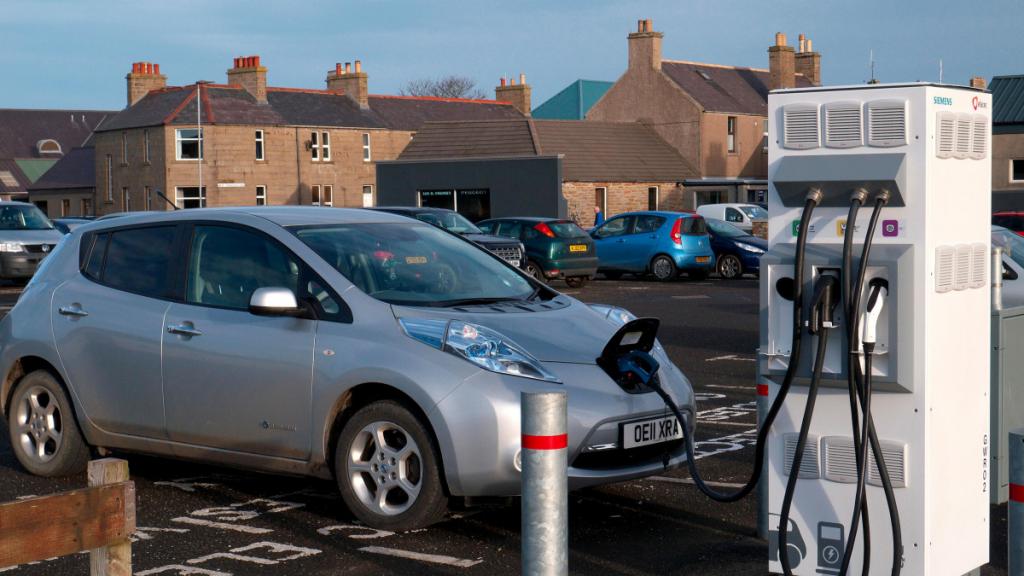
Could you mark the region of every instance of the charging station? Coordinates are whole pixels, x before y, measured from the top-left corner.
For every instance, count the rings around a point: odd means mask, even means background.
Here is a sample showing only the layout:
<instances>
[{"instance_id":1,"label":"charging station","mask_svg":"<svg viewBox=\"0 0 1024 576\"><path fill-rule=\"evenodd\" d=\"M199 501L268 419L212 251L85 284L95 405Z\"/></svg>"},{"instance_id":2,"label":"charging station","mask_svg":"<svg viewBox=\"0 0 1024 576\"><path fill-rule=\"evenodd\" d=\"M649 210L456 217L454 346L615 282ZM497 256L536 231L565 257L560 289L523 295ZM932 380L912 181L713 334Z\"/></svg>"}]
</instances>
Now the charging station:
<instances>
[{"instance_id":1,"label":"charging station","mask_svg":"<svg viewBox=\"0 0 1024 576\"><path fill-rule=\"evenodd\" d=\"M761 315L759 381L767 384L772 402L786 387L787 393L768 436L769 570L782 573L783 554L793 574L839 574L848 555L848 573L862 573L865 539L870 537L870 574L963 575L989 561L989 411L990 335L991 95L979 89L920 83L783 90L769 94L769 250L762 259L760 287ZM853 202L865 207L855 225L847 226ZM855 508L869 512L855 523ZM854 505L862 489L864 507ZM843 305L839 305L838 287L843 285ZM795 315L794 299L803 309Z\"/></svg>"}]
</instances>

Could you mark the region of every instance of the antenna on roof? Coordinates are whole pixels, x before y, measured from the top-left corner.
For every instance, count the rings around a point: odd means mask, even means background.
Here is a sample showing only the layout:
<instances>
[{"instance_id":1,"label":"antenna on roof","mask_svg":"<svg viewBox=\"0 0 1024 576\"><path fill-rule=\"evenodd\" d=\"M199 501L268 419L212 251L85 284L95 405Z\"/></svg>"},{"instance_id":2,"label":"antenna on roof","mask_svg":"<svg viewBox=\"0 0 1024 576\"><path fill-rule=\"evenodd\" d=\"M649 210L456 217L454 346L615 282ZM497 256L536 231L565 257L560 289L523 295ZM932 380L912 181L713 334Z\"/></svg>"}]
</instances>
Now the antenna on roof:
<instances>
[{"instance_id":1,"label":"antenna on roof","mask_svg":"<svg viewBox=\"0 0 1024 576\"><path fill-rule=\"evenodd\" d=\"M878 82L875 76L875 61L872 48L869 52L869 59L870 77L869 84L874 84L878 83Z\"/></svg>"},{"instance_id":2,"label":"antenna on roof","mask_svg":"<svg viewBox=\"0 0 1024 576\"><path fill-rule=\"evenodd\" d=\"M940 57L939 62L939 84L942 84L943 80L943 61Z\"/></svg>"},{"instance_id":3,"label":"antenna on roof","mask_svg":"<svg viewBox=\"0 0 1024 576\"><path fill-rule=\"evenodd\" d=\"M158 196L168 203L172 208L174 210L179 210L180 208L173 202L162 192L158 189L156 189L155 192Z\"/></svg>"}]
</instances>

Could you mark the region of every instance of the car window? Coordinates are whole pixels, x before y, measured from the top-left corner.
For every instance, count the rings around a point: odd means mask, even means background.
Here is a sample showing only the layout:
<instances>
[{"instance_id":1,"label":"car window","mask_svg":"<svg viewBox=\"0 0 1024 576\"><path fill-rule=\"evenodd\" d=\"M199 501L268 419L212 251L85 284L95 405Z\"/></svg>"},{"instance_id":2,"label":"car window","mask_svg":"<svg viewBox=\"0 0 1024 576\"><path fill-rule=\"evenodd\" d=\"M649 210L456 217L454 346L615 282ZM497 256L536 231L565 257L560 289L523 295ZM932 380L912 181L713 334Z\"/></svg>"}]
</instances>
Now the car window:
<instances>
[{"instance_id":1,"label":"car window","mask_svg":"<svg viewBox=\"0 0 1024 576\"><path fill-rule=\"evenodd\" d=\"M519 239L522 232L522 223L518 221L505 221L500 224L497 234L504 237Z\"/></svg>"},{"instance_id":2,"label":"car window","mask_svg":"<svg viewBox=\"0 0 1024 576\"><path fill-rule=\"evenodd\" d=\"M609 220L603 225L596 230L597 236L603 238L619 236L626 234L631 227L633 217L629 216L621 216Z\"/></svg>"},{"instance_id":3,"label":"car window","mask_svg":"<svg viewBox=\"0 0 1024 576\"><path fill-rule=\"evenodd\" d=\"M636 217L636 221L633 234L649 233L657 231L665 222L667 218L653 215L641 215Z\"/></svg>"},{"instance_id":4,"label":"car window","mask_svg":"<svg viewBox=\"0 0 1024 576\"><path fill-rule=\"evenodd\" d=\"M33 205L8 204L0 206L0 230L49 230L54 228L52 224L39 208Z\"/></svg>"},{"instance_id":5,"label":"car window","mask_svg":"<svg viewBox=\"0 0 1024 576\"><path fill-rule=\"evenodd\" d=\"M549 227L558 238L576 238L586 236L586 234L575 222L569 221L556 221L547 223Z\"/></svg>"},{"instance_id":6,"label":"car window","mask_svg":"<svg viewBox=\"0 0 1024 576\"><path fill-rule=\"evenodd\" d=\"M727 222L740 223L744 221L743 215L740 211L736 209L731 207L726 207L725 219Z\"/></svg>"},{"instance_id":7,"label":"car window","mask_svg":"<svg viewBox=\"0 0 1024 576\"><path fill-rule=\"evenodd\" d=\"M705 219L703 217L695 216L682 218L681 233L685 235L707 235L707 227Z\"/></svg>"},{"instance_id":8,"label":"car window","mask_svg":"<svg viewBox=\"0 0 1024 576\"><path fill-rule=\"evenodd\" d=\"M733 225L721 220L713 219L705 219L707 228L717 236L728 238L736 238L748 236L749 234Z\"/></svg>"},{"instance_id":9,"label":"car window","mask_svg":"<svg viewBox=\"0 0 1024 576\"><path fill-rule=\"evenodd\" d=\"M166 225L118 230L111 233L101 274L99 281L113 288L151 297L162 298L169 296L171 292L169 276L176 226Z\"/></svg>"},{"instance_id":10,"label":"car window","mask_svg":"<svg viewBox=\"0 0 1024 576\"><path fill-rule=\"evenodd\" d=\"M482 223L478 223L477 226L481 231L487 234L493 234L498 224L497 222L484 222Z\"/></svg>"},{"instance_id":11,"label":"car window","mask_svg":"<svg viewBox=\"0 0 1024 576\"><path fill-rule=\"evenodd\" d=\"M83 267L83 272L88 276L96 280L100 280L102 271L102 268L110 235L109 233L96 235L90 251L87 255L88 259Z\"/></svg>"},{"instance_id":12,"label":"car window","mask_svg":"<svg viewBox=\"0 0 1024 576\"><path fill-rule=\"evenodd\" d=\"M748 206L743 206L739 208L751 219L768 219L768 211L760 206L754 205Z\"/></svg>"}]
</instances>

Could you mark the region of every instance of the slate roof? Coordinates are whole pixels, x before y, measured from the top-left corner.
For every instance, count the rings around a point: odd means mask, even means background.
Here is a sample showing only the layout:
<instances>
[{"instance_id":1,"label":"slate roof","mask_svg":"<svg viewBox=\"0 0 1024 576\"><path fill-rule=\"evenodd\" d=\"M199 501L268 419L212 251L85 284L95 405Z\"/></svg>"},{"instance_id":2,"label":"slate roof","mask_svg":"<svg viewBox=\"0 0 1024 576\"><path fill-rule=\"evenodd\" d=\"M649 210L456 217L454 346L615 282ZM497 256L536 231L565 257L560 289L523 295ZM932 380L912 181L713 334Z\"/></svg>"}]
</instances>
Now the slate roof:
<instances>
[{"instance_id":1,"label":"slate roof","mask_svg":"<svg viewBox=\"0 0 1024 576\"><path fill-rule=\"evenodd\" d=\"M66 152L77 146L81 146L104 118L117 113L113 111L0 109L0 158L39 158L36 146L40 140L49 139L56 140L60 145L62 150Z\"/></svg>"},{"instance_id":2,"label":"slate roof","mask_svg":"<svg viewBox=\"0 0 1024 576\"><path fill-rule=\"evenodd\" d=\"M424 125L399 157L399 161L418 160L497 157L562 156L563 179L567 181L604 181L629 182L680 181L697 176L698 172L651 128L639 123L520 119L516 120L471 122L431 122Z\"/></svg>"},{"instance_id":3,"label":"slate roof","mask_svg":"<svg viewBox=\"0 0 1024 576\"><path fill-rule=\"evenodd\" d=\"M770 82L770 70L679 61L663 60L662 71L674 82L696 100L705 111L712 112L758 115L767 116L767 98ZM814 86L803 74L796 74L796 87L801 88Z\"/></svg>"},{"instance_id":4,"label":"slate roof","mask_svg":"<svg viewBox=\"0 0 1024 576\"><path fill-rule=\"evenodd\" d=\"M41 192L83 188L91 189L95 187L95 147L75 147L65 155L39 179L29 186L28 190L36 194Z\"/></svg>"},{"instance_id":5,"label":"slate roof","mask_svg":"<svg viewBox=\"0 0 1024 576\"><path fill-rule=\"evenodd\" d=\"M1024 124L1024 75L1016 75L1012 76L998 76L993 78L989 88L993 95L993 125Z\"/></svg>"},{"instance_id":6,"label":"slate roof","mask_svg":"<svg viewBox=\"0 0 1024 576\"><path fill-rule=\"evenodd\" d=\"M540 119L583 120L591 107L613 86L615 82L587 80L580 79L574 82L531 111L532 117Z\"/></svg>"},{"instance_id":7,"label":"slate roof","mask_svg":"<svg viewBox=\"0 0 1024 576\"><path fill-rule=\"evenodd\" d=\"M426 121L521 118L521 114L508 103L489 100L477 100L369 95L369 108L362 109L348 97L340 93L323 90L311 90L269 87L267 91L267 104L260 104L242 87L230 85L205 85L202 91L202 122L208 124L311 126L378 128L416 131ZM191 85L152 91L138 102L104 124L98 132L159 125L194 125L197 121L196 87Z\"/></svg>"}]
</instances>

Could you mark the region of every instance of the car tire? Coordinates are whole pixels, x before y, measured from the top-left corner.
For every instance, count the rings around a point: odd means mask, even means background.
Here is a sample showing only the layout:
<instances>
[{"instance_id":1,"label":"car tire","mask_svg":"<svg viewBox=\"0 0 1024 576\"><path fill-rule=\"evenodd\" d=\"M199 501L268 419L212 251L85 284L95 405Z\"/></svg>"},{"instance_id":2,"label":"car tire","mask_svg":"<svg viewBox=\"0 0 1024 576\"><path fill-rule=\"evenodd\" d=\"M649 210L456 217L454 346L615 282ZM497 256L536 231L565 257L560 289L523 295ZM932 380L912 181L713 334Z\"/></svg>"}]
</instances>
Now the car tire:
<instances>
[{"instance_id":1,"label":"car tire","mask_svg":"<svg viewBox=\"0 0 1024 576\"><path fill-rule=\"evenodd\" d=\"M8 409L7 421L11 445L17 459L26 470L37 476L54 477L74 475L84 472L90 458L90 451L79 429L73 408L63 387L54 375L46 370L36 370L22 377L15 388Z\"/></svg>"},{"instance_id":2,"label":"car tire","mask_svg":"<svg viewBox=\"0 0 1024 576\"><path fill-rule=\"evenodd\" d=\"M606 279L611 280L617 280L622 277L622 273L618 271L603 271L602 274Z\"/></svg>"},{"instance_id":3,"label":"car tire","mask_svg":"<svg viewBox=\"0 0 1024 576\"><path fill-rule=\"evenodd\" d=\"M371 403L361 408L349 417L338 438L335 453L334 468L341 495L348 508L360 521L373 528L391 531L405 531L423 528L442 519L447 509L448 502L441 476L441 458L427 426L405 406L395 401L384 400ZM387 448L380 450L378 442Z\"/></svg>"},{"instance_id":4,"label":"car tire","mask_svg":"<svg viewBox=\"0 0 1024 576\"><path fill-rule=\"evenodd\" d=\"M529 275L535 279L541 282L545 282L546 280L543 271L539 265L532 261L527 261L524 271Z\"/></svg>"},{"instance_id":5,"label":"car tire","mask_svg":"<svg viewBox=\"0 0 1024 576\"><path fill-rule=\"evenodd\" d=\"M650 271L657 281L668 281L678 277L678 271L674 262L671 258L665 255L658 255L652 259L650 266Z\"/></svg>"},{"instance_id":6,"label":"car tire","mask_svg":"<svg viewBox=\"0 0 1024 576\"><path fill-rule=\"evenodd\" d=\"M717 271L720 277L731 280L741 278L744 272L742 263L738 257L732 254L725 254L719 257L716 265Z\"/></svg>"},{"instance_id":7,"label":"car tire","mask_svg":"<svg viewBox=\"0 0 1024 576\"><path fill-rule=\"evenodd\" d=\"M587 276L575 276L573 277L566 277L565 281L568 287L573 288L583 288L588 282L590 278Z\"/></svg>"}]
</instances>

